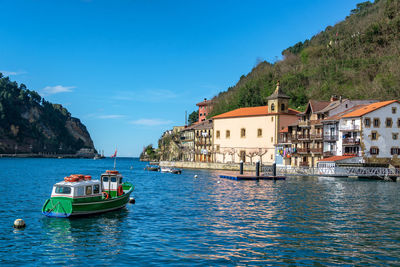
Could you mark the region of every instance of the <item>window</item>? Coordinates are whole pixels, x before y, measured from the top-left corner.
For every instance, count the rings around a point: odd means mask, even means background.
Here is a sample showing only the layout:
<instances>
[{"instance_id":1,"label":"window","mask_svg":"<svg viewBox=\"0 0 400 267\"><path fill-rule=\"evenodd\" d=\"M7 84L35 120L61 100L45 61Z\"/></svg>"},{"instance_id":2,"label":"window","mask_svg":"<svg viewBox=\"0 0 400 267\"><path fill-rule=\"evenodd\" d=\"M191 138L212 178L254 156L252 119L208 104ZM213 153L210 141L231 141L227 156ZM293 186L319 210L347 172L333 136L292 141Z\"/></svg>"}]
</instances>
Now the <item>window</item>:
<instances>
[{"instance_id":1,"label":"window","mask_svg":"<svg viewBox=\"0 0 400 267\"><path fill-rule=\"evenodd\" d=\"M371 135L371 140L377 140L377 132L372 132Z\"/></svg>"},{"instance_id":2,"label":"window","mask_svg":"<svg viewBox=\"0 0 400 267\"><path fill-rule=\"evenodd\" d=\"M220 131L218 129L216 132L216 138L220 138Z\"/></svg>"},{"instance_id":3,"label":"window","mask_svg":"<svg viewBox=\"0 0 400 267\"><path fill-rule=\"evenodd\" d=\"M77 197L78 196L83 196L84 194L84 187L82 186L78 187L76 189L77 194L76 192Z\"/></svg>"},{"instance_id":4,"label":"window","mask_svg":"<svg viewBox=\"0 0 400 267\"><path fill-rule=\"evenodd\" d=\"M116 177L111 177L111 182L116 182L117 181Z\"/></svg>"},{"instance_id":5,"label":"window","mask_svg":"<svg viewBox=\"0 0 400 267\"><path fill-rule=\"evenodd\" d=\"M257 137L262 137L262 129L257 129Z\"/></svg>"},{"instance_id":6,"label":"window","mask_svg":"<svg viewBox=\"0 0 400 267\"><path fill-rule=\"evenodd\" d=\"M85 189L86 195L91 195L92 193L92 186L86 186L86 191Z\"/></svg>"},{"instance_id":7,"label":"window","mask_svg":"<svg viewBox=\"0 0 400 267\"><path fill-rule=\"evenodd\" d=\"M399 128L400 128L400 118L399 118L397 123Z\"/></svg>"},{"instance_id":8,"label":"window","mask_svg":"<svg viewBox=\"0 0 400 267\"><path fill-rule=\"evenodd\" d=\"M370 150L370 154L373 155L378 155L379 153L379 148L375 147L371 147Z\"/></svg>"},{"instance_id":9,"label":"window","mask_svg":"<svg viewBox=\"0 0 400 267\"><path fill-rule=\"evenodd\" d=\"M108 182L108 177L103 177L103 182Z\"/></svg>"},{"instance_id":10,"label":"window","mask_svg":"<svg viewBox=\"0 0 400 267\"><path fill-rule=\"evenodd\" d=\"M216 145L216 151L219 152L220 150L220 145Z\"/></svg>"},{"instance_id":11,"label":"window","mask_svg":"<svg viewBox=\"0 0 400 267\"><path fill-rule=\"evenodd\" d=\"M200 113L200 117L201 116L204 114Z\"/></svg>"},{"instance_id":12,"label":"window","mask_svg":"<svg viewBox=\"0 0 400 267\"><path fill-rule=\"evenodd\" d=\"M275 107L274 103L272 103L271 106L271 111L274 111Z\"/></svg>"},{"instance_id":13,"label":"window","mask_svg":"<svg viewBox=\"0 0 400 267\"><path fill-rule=\"evenodd\" d=\"M392 147L391 150L391 155L400 155L400 148L394 147Z\"/></svg>"},{"instance_id":14,"label":"window","mask_svg":"<svg viewBox=\"0 0 400 267\"><path fill-rule=\"evenodd\" d=\"M230 138L230 130L226 130L226 138Z\"/></svg>"},{"instance_id":15,"label":"window","mask_svg":"<svg viewBox=\"0 0 400 267\"><path fill-rule=\"evenodd\" d=\"M99 185L97 184L93 186L93 192L94 194L98 194L100 192L99 187Z\"/></svg>"},{"instance_id":16,"label":"window","mask_svg":"<svg viewBox=\"0 0 400 267\"><path fill-rule=\"evenodd\" d=\"M285 111L285 104L282 103L281 106L281 111Z\"/></svg>"},{"instance_id":17,"label":"window","mask_svg":"<svg viewBox=\"0 0 400 267\"><path fill-rule=\"evenodd\" d=\"M241 136L243 139L246 135L246 130L247 129L243 128L241 130Z\"/></svg>"},{"instance_id":18,"label":"window","mask_svg":"<svg viewBox=\"0 0 400 267\"><path fill-rule=\"evenodd\" d=\"M55 192L55 193L60 194L70 194L71 192L71 187L61 186L57 186Z\"/></svg>"},{"instance_id":19,"label":"window","mask_svg":"<svg viewBox=\"0 0 400 267\"><path fill-rule=\"evenodd\" d=\"M273 155L272 153L270 157L271 159L272 161L273 159Z\"/></svg>"},{"instance_id":20,"label":"window","mask_svg":"<svg viewBox=\"0 0 400 267\"><path fill-rule=\"evenodd\" d=\"M380 122L379 118L374 118L373 122L373 126L375 127L379 127L380 126Z\"/></svg>"},{"instance_id":21,"label":"window","mask_svg":"<svg viewBox=\"0 0 400 267\"><path fill-rule=\"evenodd\" d=\"M274 117L271 117L271 121L274 121Z\"/></svg>"},{"instance_id":22,"label":"window","mask_svg":"<svg viewBox=\"0 0 400 267\"><path fill-rule=\"evenodd\" d=\"M398 133L392 133L392 138L393 140L397 140L398 138Z\"/></svg>"},{"instance_id":23,"label":"window","mask_svg":"<svg viewBox=\"0 0 400 267\"><path fill-rule=\"evenodd\" d=\"M390 118L386 118L386 127L391 128L392 126L392 119Z\"/></svg>"},{"instance_id":24,"label":"window","mask_svg":"<svg viewBox=\"0 0 400 267\"><path fill-rule=\"evenodd\" d=\"M371 123L370 118L365 118L364 123L365 127L370 127L371 125Z\"/></svg>"},{"instance_id":25,"label":"window","mask_svg":"<svg viewBox=\"0 0 400 267\"><path fill-rule=\"evenodd\" d=\"M392 114L396 114L396 110L397 111L396 107L392 107Z\"/></svg>"},{"instance_id":26,"label":"window","mask_svg":"<svg viewBox=\"0 0 400 267\"><path fill-rule=\"evenodd\" d=\"M273 143L273 137L271 137L271 143Z\"/></svg>"}]
</instances>

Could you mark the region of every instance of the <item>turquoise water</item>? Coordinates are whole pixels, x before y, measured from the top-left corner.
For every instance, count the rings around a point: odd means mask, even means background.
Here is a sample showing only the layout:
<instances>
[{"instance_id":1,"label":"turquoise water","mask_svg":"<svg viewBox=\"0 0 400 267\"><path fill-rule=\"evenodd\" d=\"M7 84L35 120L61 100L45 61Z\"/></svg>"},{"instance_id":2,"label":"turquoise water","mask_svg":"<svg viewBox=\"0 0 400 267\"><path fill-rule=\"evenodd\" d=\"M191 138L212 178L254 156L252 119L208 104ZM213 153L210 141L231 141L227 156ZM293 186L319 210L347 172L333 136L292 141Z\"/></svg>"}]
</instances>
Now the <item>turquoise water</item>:
<instances>
[{"instance_id":1,"label":"turquoise water","mask_svg":"<svg viewBox=\"0 0 400 267\"><path fill-rule=\"evenodd\" d=\"M91 217L71 219L48 218L41 215L40 211L45 199L49 197L52 185L72 173L82 173L98 177L104 170L112 168L113 160L55 159L0 159L0 206L0 265L53 265L57 264L71 266L94 265L176 266L289 265L400 265L400 183L391 183L345 179L298 177L289 178L285 181L242 181L220 180L214 172L189 170L184 170L182 175L165 174L143 171L145 164L133 159L118 159L117 167L127 180L135 184L136 205L129 204L125 209ZM23 218L28 225L25 230L14 230L12 226L16 218Z\"/></svg>"}]
</instances>

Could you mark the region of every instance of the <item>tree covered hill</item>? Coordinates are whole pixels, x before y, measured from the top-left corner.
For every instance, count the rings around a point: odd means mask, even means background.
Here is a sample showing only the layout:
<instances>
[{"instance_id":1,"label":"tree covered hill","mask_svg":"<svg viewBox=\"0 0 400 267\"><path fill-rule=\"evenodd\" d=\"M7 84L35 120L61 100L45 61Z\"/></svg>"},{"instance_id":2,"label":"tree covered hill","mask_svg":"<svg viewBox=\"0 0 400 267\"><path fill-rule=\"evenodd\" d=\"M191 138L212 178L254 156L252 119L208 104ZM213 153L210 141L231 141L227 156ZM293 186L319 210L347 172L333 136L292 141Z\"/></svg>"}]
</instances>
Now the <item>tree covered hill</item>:
<instances>
[{"instance_id":1,"label":"tree covered hill","mask_svg":"<svg viewBox=\"0 0 400 267\"><path fill-rule=\"evenodd\" d=\"M291 97L290 105L294 108L303 108L310 98L322 100L328 100L330 96L334 94L353 99L400 99L400 0L375 0L374 4L368 1L358 4L348 17L343 21L333 26L329 26L323 31L308 40L298 43L282 51L283 59L273 64L264 61L260 63L248 74L242 76L236 85L221 93L213 99L214 105L212 116L241 107L266 105L266 97L272 93L278 80L287 95Z\"/></svg>"},{"instance_id":2,"label":"tree covered hill","mask_svg":"<svg viewBox=\"0 0 400 267\"><path fill-rule=\"evenodd\" d=\"M79 149L84 148L94 149L93 142L85 126L77 118L73 118L69 112L59 104L53 104L47 101L36 92L30 90L23 84L19 85L0 73L0 153L44 153L75 154Z\"/></svg>"}]
</instances>

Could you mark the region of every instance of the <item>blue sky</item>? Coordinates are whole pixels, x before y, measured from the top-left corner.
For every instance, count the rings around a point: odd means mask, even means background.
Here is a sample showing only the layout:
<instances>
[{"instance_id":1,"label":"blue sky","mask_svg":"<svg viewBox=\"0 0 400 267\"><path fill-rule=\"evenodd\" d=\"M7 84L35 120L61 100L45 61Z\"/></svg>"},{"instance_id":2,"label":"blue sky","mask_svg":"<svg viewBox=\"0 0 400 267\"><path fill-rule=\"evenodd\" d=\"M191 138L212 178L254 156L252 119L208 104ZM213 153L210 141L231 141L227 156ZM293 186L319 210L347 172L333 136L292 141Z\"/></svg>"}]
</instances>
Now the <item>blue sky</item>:
<instances>
[{"instance_id":1,"label":"blue sky","mask_svg":"<svg viewBox=\"0 0 400 267\"><path fill-rule=\"evenodd\" d=\"M87 127L98 150L104 150L107 157L118 147L118 156L138 156L145 144L156 143L162 132L176 125L184 125L185 111L191 112L196 109L195 104L205 98L210 98L236 83L241 75L249 73L259 59L272 62L280 58L282 50L308 38L345 18L360 0L304 1L287 0L275 1L233 1L184 0L180 1L124 0L103 1L99 0L30 0L0 0L2 14L0 18L0 71L19 83L25 83L29 89L37 91L50 102L63 104L75 117L79 117Z\"/></svg>"}]
</instances>

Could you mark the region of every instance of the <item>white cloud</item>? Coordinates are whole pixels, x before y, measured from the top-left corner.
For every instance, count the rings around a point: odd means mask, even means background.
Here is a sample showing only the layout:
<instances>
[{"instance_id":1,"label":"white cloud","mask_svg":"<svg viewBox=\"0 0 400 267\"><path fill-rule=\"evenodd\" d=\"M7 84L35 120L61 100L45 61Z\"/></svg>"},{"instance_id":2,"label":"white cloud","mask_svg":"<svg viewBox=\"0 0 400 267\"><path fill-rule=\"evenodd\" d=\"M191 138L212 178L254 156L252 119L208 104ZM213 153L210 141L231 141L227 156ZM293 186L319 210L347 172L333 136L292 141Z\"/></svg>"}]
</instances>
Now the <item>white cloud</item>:
<instances>
[{"instance_id":1,"label":"white cloud","mask_svg":"<svg viewBox=\"0 0 400 267\"><path fill-rule=\"evenodd\" d=\"M152 126L167 125L172 123L172 121L171 120L155 119L140 119L132 121L130 123L135 125Z\"/></svg>"},{"instance_id":2,"label":"white cloud","mask_svg":"<svg viewBox=\"0 0 400 267\"><path fill-rule=\"evenodd\" d=\"M73 86L66 86L58 85L56 86L48 86L43 89L42 92L43 95L49 95L61 93L68 92L72 92L72 89L77 88Z\"/></svg>"},{"instance_id":3,"label":"white cloud","mask_svg":"<svg viewBox=\"0 0 400 267\"><path fill-rule=\"evenodd\" d=\"M119 115L113 114L111 115L102 115L97 117L100 119L113 119L122 118L126 116L124 115Z\"/></svg>"},{"instance_id":4,"label":"white cloud","mask_svg":"<svg viewBox=\"0 0 400 267\"><path fill-rule=\"evenodd\" d=\"M0 73L2 73L4 77L5 76L14 76L26 73L21 71L19 72L12 71L0 70Z\"/></svg>"}]
</instances>

